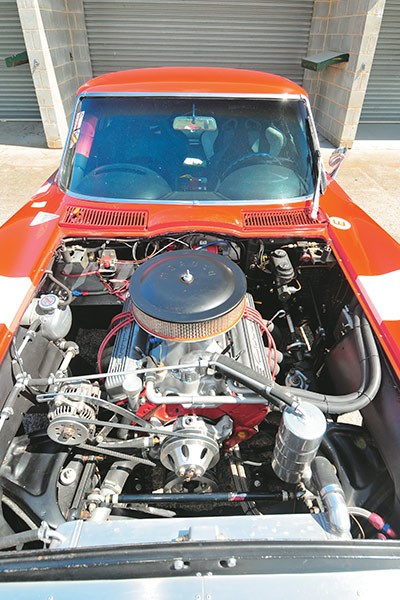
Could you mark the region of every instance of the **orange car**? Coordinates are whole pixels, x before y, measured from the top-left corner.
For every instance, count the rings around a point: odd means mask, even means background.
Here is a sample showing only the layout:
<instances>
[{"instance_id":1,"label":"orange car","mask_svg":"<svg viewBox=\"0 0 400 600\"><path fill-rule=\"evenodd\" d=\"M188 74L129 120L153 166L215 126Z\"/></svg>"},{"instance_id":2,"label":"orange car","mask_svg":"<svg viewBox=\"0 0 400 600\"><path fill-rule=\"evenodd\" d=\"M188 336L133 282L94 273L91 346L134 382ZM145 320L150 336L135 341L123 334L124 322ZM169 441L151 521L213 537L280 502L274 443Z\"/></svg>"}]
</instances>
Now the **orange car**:
<instances>
[{"instance_id":1,"label":"orange car","mask_svg":"<svg viewBox=\"0 0 400 600\"><path fill-rule=\"evenodd\" d=\"M0 514L0 588L5 594L15 582L51 581L67 562L69 580L129 579L131 586L157 577L174 585L156 598L224 597L215 591L227 575L260 575L275 588L289 571L297 587L304 573L344 571L340 585L349 585L349 573L362 570L387 583L399 565L400 496L400 392L400 268L400 246L350 200L333 178L345 151L340 149L332 158L333 173L325 173L306 91L280 76L236 69L179 67L126 71L93 78L78 91L75 109L60 168L0 230L1 337L0 484L3 510Z\"/></svg>"}]
</instances>

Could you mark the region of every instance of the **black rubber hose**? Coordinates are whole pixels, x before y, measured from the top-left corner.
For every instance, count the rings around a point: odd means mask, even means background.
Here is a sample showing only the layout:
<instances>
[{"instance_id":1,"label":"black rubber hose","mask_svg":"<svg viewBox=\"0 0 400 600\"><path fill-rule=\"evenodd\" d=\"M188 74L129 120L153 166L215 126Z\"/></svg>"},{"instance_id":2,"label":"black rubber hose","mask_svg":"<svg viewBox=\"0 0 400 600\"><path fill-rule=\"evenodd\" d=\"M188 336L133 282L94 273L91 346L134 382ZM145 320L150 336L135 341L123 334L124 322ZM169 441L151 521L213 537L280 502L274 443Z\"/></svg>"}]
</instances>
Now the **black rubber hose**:
<instances>
[{"instance_id":1,"label":"black rubber hose","mask_svg":"<svg viewBox=\"0 0 400 600\"><path fill-rule=\"evenodd\" d=\"M102 484L101 489L105 488L110 489L114 491L114 493L120 493L123 488L135 465L129 461L116 461L111 467L106 476Z\"/></svg>"},{"instance_id":2,"label":"black rubber hose","mask_svg":"<svg viewBox=\"0 0 400 600\"><path fill-rule=\"evenodd\" d=\"M29 543L34 542L41 540L42 531L39 528L37 529L5 536L0 539L0 550L22 546Z\"/></svg>"},{"instance_id":3,"label":"black rubber hose","mask_svg":"<svg viewBox=\"0 0 400 600\"><path fill-rule=\"evenodd\" d=\"M337 485L340 489L341 487L339 480L336 474L335 469L331 462L326 458L321 456L317 456L313 461L311 466L312 472L312 483L314 488L318 491L322 490L330 486Z\"/></svg>"},{"instance_id":4,"label":"black rubber hose","mask_svg":"<svg viewBox=\"0 0 400 600\"><path fill-rule=\"evenodd\" d=\"M276 404L281 410L286 405L292 405L294 401L291 397L287 396L286 388L276 389L272 380L257 372L245 365L226 355L220 354L211 354L209 365L214 366L227 375L231 376L232 378L258 394L262 397ZM276 392L273 395L272 391Z\"/></svg>"},{"instance_id":5,"label":"black rubber hose","mask_svg":"<svg viewBox=\"0 0 400 600\"><path fill-rule=\"evenodd\" d=\"M250 368L224 355L212 355L210 364L216 367L261 396L277 404L281 409L283 405L291 405L302 399L314 404L323 412L329 414L340 414L360 410L369 404L375 397L380 387L382 375L379 354L371 328L361 308L357 307L354 316L356 345L362 371L362 379L359 389L351 394L334 396L295 388L287 388L276 383L261 374L255 372Z\"/></svg>"},{"instance_id":6,"label":"black rubber hose","mask_svg":"<svg viewBox=\"0 0 400 600\"><path fill-rule=\"evenodd\" d=\"M337 474L345 495L345 498L348 498L351 494L353 490L346 473L339 459L336 449L329 439L326 433L321 442L320 449L322 452L334 466L336 469Z\"/></svg>"},{"instance_id":7,"label":"black rubber hose","mask_svg":"<svg viewBox=\"0 0 400 600\"><path fill-rule=\"evenodd\" d=\"M299 389L293 390L298 398L306 400L315 405L324 412L330 414L341 414L360 410L369 404L375 397L380 387L382 375L380 359L374 337L369 324L364 314L362 313L360 327L362 341L361 345L357 347L360 362L363 372L363 382L359 389L355 392L345 395L332 396ZM368 382L367 379L366 374L368 374Z\"/></svg>"},{"instance_id":8,"label":"black rubber hose","mask_svg":"<svg viewBox=\"0 0 400 600\"><path fill-rule=\"evenodd\" d=\"M351 527L349 515L345 500L344 494L334 468L332 464L325 457L317 456L313 461L311 467L312 472L311 481L308 487L313 491L315 490L320 496L325 510L328 528L331 533L349 538Z\"/></svg>"}]
</instances>

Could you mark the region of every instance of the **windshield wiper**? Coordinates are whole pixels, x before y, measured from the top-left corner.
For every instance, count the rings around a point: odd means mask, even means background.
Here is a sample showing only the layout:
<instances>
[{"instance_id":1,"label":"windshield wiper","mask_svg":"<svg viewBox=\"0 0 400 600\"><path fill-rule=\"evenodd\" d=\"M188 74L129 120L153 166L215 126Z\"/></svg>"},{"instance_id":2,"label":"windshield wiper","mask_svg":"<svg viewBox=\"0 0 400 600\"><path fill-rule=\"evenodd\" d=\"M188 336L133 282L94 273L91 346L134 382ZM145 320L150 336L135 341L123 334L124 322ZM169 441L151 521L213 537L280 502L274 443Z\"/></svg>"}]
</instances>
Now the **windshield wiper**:
<instances>
[{"instance_id":1,"label":"windshield wiper","mask_svg":"<svg viewBox=\"0 0 400 600\"><path fill-rule=\"evenodd\" d=\"M311 215L310 213L311 219L317 220L319 209L319 205L321 186L322 169L321 160L321 153L319 150L315 150L314 155L317 170L315 187L311 205Z\"/></svg>"}]
</instances>

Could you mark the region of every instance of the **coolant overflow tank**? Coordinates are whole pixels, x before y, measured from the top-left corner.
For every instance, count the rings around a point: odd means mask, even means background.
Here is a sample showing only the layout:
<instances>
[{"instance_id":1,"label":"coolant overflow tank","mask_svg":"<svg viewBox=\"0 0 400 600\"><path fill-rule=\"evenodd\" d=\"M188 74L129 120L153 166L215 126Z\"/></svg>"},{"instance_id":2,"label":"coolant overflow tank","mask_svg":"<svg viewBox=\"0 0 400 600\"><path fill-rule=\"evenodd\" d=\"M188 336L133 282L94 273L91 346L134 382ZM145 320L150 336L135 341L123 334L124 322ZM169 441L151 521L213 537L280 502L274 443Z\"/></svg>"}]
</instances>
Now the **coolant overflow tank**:
<instances>
[{"instance_id":1,"label":"coolant overflow tank","mask_svg":"<svg viewBox=\"0 0 400 600\"><path fill-rule=\"evenodd\" d=\"M298 412L288 406L284 411L276 438L272 461L272 467L276 475L284 482L296 484L302 479L309 479L311 475L311 464L316 455L322 439L326 430L326 420L321 410L310 403L302 402Z\"/></svg>"},{"instance_id":2,"label":"coolant overflow tank","mask_svg":"<svg viewBox=\"0 0 400 600\"><path fill-rule=\"evenodd\" d=\"M54 294L43 294L40 298L35 298L28 307L21 321L21 325L29 326L37 320L40 320L42 334L47 340L54 341L64 338L68 333L72 324L72 314L69 306L60 306L59 298Z\"/></svg>"}]
</instances>

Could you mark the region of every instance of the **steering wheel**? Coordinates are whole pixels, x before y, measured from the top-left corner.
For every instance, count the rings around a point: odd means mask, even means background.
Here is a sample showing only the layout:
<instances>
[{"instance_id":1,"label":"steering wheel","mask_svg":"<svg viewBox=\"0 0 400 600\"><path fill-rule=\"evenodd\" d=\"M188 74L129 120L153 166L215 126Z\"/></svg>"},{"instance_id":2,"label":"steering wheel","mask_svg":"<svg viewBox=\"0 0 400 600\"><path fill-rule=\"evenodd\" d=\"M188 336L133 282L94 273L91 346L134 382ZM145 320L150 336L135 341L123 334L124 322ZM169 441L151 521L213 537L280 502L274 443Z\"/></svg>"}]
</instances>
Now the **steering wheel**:
<instances>
[{"instance_id":1,"label":"steering wheel","mask_svg":"<svg viewBox=\"0 0 400 600\"><path fill-rule=\"evenodd\" d=\"M79 185L79 192L97 196L104 196L106 192L108 196L114 198L139 198L147 200L156 200L168 194L172 191L170 186L164 178L152 169L144 166L132 163L113 163L99 166L87 174L82 180Z\"/></svg>"},{"instance_id":2,"label":"steering wheel","mask_svg":"<svg viewBox=\"0 0 400 600\"><path fill-rule=\"evenodd\" d=\"M261 159L270 162L275 163L282 166L281 160L276 157L274 157L268 153L264 152L250 152L242 156L237 159L227 167L219 179L222 180L235 170L242 168L247 165L241 163L243 163L254 161L256 165Z\"/></svg>"},{"instance_id":3,"label":"steering wheel","mask_svg":"<svg viewBox=\"0 0 400 600\"><path fill-rule=\"evenodd\" d=\"M108 164L100 166L93 170L91 174L94 175L98 175L106 173L117 172L119 171L124 172L130 172L145 176L150 175L154 176L155 175L159 176L155 171L147 167L140 165L136 164L124 163L117 163L113 164Z\"/></svg>"}]
</instances>

